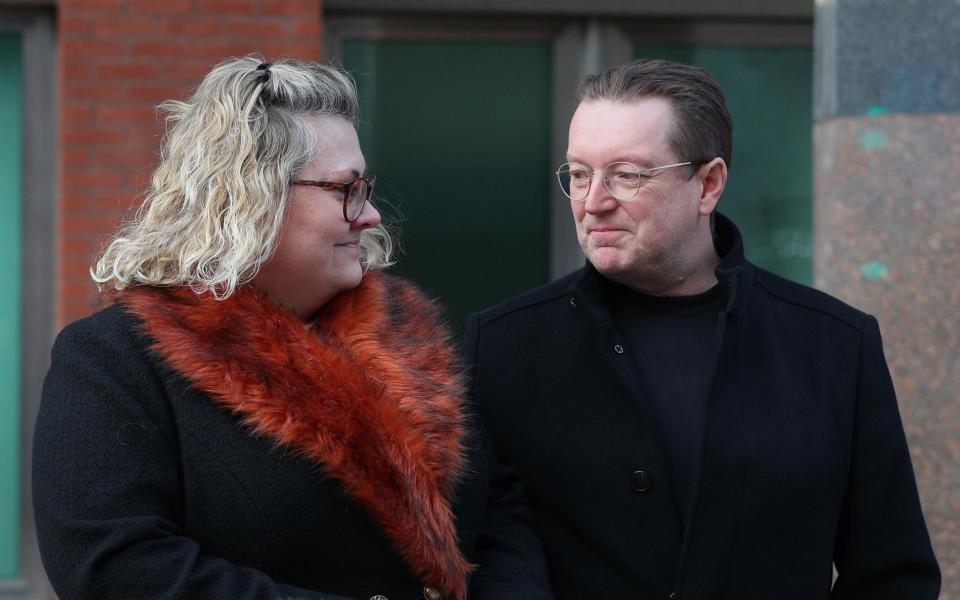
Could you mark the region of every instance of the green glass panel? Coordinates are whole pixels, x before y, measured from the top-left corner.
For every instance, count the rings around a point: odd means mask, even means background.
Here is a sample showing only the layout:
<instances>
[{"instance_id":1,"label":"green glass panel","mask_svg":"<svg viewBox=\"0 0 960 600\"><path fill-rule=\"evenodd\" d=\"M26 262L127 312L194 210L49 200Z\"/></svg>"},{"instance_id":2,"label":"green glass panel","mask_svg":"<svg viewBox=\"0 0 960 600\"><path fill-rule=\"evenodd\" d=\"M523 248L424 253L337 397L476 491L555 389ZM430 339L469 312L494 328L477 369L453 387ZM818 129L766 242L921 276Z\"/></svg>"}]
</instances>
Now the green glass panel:
<instances>
[{"instance_id":1,"label":"green glass panel","mask_svg":"<svg viewBox=\"0 0 960 600\"><path fill-rule=\"evenodd\" d=\"M719 209L731 217L742 230L748 257L757 264L789 278L808 284L812 281L813 259L812 223L812 52L810 48L712 46L679 44L651 45L635 46L636 57L662 58L701 66L715 78L723 91L734 123L734 153L727 186Z\"/></svg>"},{"instance_id":2,"label":"green glass panel","mask_svg":"<svg viewBox=\"0 0 960 600\"><path fill-rule=\"evenodd\" d=\"M370 173L377 175L378 204L387 215L401 213L403 254L395 271L409 277L439 297L448 308L451 324L458 335L468 314L549 280L549 187L552 183L549 154L551 90L551 48L548 42L397 40L353 40L344 43L341 61L356 77L362 108L360 138Z\"/></svg>"},{"instance_id":3,"label":"green glass panel","mask_svg":"<svg viewBox=\"0 0 960 600\"><path fill-rule=\"evenodd\" d=\"M21 265L21 44L19 34L0 34L0 281L5 282L0 288L0 578L12 578L19 575L21 447L20 432L20 311Z\"/></svg>"}]
</instances>

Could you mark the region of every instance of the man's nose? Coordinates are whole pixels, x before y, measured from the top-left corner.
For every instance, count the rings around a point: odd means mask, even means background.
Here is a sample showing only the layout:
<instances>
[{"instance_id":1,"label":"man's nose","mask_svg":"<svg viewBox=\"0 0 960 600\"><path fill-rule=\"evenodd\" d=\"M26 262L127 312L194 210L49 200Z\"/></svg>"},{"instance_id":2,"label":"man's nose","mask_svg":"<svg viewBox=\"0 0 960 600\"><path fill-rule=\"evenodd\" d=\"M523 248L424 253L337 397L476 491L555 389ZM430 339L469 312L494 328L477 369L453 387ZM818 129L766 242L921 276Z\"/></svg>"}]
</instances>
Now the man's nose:
<instances>
[{"instance_id":1,"label":"man's nose","mask_svg":"<svg viewBox=\"0 0 960 600\"><path fill-rule=\"evenodd\" d=\"M589 191L584 201L586 212L592 214L602 213L610 211L616 208L617 204L617 200L611 195L605 184L604 177L602 172L597 172L593 174L594 179L591 183Z\"/></svg>"}]
</instances>

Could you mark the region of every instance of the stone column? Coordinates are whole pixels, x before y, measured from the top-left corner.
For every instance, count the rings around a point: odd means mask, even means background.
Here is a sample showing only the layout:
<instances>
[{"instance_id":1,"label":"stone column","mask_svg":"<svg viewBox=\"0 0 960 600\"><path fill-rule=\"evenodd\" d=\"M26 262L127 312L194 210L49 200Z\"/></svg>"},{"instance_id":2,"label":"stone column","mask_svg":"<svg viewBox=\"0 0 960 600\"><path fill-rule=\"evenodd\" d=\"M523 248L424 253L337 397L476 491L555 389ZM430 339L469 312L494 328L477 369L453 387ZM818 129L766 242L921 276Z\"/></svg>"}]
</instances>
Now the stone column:
<instances>
[{"instance_id":1,"label":"stone column","mask_svg":"<svg viewBox=\"0 0 960 600\"><path fill-rule=\"evenodd\" d=\"M816 286L876 316L881 324L887 358L893 375L928 526L944 576L942 600L960 600L960 2L937 0L817 0L815 18L816 45L814 158L815 180L814 225Z\"/></svg>"}]
</instances>

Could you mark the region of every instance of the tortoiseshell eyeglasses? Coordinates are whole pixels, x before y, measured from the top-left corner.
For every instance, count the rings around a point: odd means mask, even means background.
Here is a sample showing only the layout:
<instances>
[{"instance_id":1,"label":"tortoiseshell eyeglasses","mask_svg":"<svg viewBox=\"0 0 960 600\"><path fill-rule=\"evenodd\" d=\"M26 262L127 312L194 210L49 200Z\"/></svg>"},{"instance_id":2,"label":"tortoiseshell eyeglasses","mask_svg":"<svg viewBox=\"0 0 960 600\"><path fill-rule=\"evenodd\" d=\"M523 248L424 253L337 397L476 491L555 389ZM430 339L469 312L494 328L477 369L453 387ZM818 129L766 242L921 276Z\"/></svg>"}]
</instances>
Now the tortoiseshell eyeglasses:
<instances>
[{"instance_id":1,"label":"tortoiseshell eyeglasses","mask_svg":"<svg viewBox=\"0 0 960 600\"><path fill-rule=\"evenodd\" d=\"M302 185L316 187L326 190L341 192L343 196L343 215L345 220L352 223L358 219L361 214L366 203L371 197L376 180L376 176L371 177L359 177L348 183L305 180L292 180L290 185Z\"/></svg>"}]
</instances>

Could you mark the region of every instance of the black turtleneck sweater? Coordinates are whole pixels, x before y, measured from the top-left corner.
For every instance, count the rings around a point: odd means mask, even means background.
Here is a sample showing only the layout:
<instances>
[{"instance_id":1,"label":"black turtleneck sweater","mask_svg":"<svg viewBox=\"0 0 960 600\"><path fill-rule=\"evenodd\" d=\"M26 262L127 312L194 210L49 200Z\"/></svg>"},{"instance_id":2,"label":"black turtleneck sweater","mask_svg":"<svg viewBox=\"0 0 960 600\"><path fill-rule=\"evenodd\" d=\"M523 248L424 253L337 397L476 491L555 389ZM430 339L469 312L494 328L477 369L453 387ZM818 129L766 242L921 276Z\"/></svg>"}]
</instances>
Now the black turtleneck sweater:
<instances>
[{"instance_id":1,"label":"black turtleneck sweater","mask_svg":"<svg viewBox=\"0 0 960 600\"><path fill-rule=\"evenodd\" d=\"M688 517L699 466L711 362L716 349L718 315L723 306L723 294L720 285L696 296L674 297L661 297L644 294L611 282L607 291L613 317L623 336L633 358L649 409L660 438L668 468L677 508L684 528Z\"/></svg>"}]
</instances>

